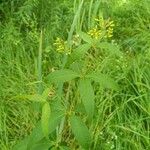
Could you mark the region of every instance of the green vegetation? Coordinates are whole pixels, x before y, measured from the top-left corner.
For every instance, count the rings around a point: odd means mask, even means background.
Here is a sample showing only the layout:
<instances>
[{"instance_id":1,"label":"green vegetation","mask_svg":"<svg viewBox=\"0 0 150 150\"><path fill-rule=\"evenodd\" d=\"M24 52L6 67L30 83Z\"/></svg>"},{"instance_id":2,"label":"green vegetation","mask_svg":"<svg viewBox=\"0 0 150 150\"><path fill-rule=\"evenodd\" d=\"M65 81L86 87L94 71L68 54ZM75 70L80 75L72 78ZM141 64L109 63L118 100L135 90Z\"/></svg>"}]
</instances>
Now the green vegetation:
<instances>
[{"instance_id":1,"label":"green vegetation","mask_svg":"<svg viewBox=\"0 0 150 150\"><path fill-rule=\"evenodd\" d=\"M0 4L0 104L0 149L5 150L112 150L150 150L150 53L150 0L53 0L2 0Z\"/></svg>"}]
</instances>

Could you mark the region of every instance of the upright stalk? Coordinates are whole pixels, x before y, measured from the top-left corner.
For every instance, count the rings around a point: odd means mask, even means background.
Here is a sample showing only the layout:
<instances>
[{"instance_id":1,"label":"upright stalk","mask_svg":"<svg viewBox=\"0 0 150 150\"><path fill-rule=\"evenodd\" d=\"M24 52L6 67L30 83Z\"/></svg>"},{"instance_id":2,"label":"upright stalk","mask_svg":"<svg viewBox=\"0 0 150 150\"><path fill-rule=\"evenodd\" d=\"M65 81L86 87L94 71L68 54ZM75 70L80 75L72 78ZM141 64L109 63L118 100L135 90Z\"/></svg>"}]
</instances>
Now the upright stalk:
<instances>
[{"instance_id":1,"label":"upright stalk","mask_svg":"<svg viewBox=\"0 0 150 150\"><path fill-rule=\"evenodd\" d=\"M80 3L75 15L71 26L70 31L68 34L68 38L67 40L69 49L70 48L72 48L72 38L76 25L77 27L78 19L79 19L81 15L81 11L83 4L84 0L81 0L81 3ZM58 129L57 141L60 142L61 142L63 129L64 129L65 119L67 118L63 117L61 121L60 125ZM65 55L63 61L63 65L62 63L61 69L62 69L64 68L67 61L67 57L68 59L67 55ZM58 90L59 90L58 92L61 97L61 94L63 90L63 86L62 82L59 86ZM70 82L69 85L68 90L65 101L67 107L69 96Z\"/></svg>"}]
</instances>

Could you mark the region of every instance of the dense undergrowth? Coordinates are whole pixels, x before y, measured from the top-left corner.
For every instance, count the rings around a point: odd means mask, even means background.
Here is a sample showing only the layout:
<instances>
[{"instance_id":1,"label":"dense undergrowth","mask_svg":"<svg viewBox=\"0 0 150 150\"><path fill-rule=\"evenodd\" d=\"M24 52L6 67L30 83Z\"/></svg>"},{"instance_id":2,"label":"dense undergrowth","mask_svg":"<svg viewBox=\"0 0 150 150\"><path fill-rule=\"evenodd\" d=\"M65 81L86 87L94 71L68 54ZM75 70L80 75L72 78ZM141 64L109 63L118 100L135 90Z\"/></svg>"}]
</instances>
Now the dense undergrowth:
<instances>
[{"instance_id":1,"label":"dense undergrowth","mask_svg":"<svg viewBox=\"0 0 150 150\"><path fill-rule=\"evenodd\" d=\"M150 150L150 144L150 59L150 1L148 0L91 0L57 0L53 1L49 0L2 0L0 4L0 104L0 149L5 150L46 150L50 149L69 150L80 150L84 149L97 150Z\"/></svg>"}]
</instances>

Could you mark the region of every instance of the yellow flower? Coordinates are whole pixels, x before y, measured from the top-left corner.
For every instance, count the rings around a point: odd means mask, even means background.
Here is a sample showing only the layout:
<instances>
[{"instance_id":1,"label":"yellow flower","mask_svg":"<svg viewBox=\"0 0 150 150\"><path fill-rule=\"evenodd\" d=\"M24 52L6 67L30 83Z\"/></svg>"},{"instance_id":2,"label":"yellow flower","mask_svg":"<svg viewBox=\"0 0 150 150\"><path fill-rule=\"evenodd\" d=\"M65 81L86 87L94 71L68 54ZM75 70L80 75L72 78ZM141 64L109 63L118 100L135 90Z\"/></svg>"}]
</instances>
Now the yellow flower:
<instances>
[{"instance_id":1,"label":"yellow flower","mask_svg":"<svg viewBox=\"0 0 150 150\"><path fill-rule=\"evenodd\" d=\"M62 39L58 37L57 37L53 45L56 47L56 51L60 53L66 53L67 55L71 53L71 49L67 48L67 42Z\"/></svg>"},{"instance_id":2,"label":"yellow flower","mask_svg":"<svg viewBox=\"0 0 150 150\"><path fill-rule=\"evenodd\" d=\"M64 40L58 37L57 36L57 40L56 38L54 45L56 46L56 51L62 53L65 51L65 44Z\"/></svg>"},{"instance_id":3,"label":"yellow flower","mask_svg":"<svg viewBox=\"0 0 150 150\"><path fill-rule=\"evenodd\" d=\"M112 27L108 27L107 32L107 37L110 38L113 36L113 28Z\"/></svg>"},{"instance_id":4,"label":"yellow flower","mask_svg":"<svg viewBox=\"0 0 150 150\"><path fill-rule=\"evenodd\" d=\"M110 27L114 27L115 26L114 21L110 21L109 24Z\"/></svg>"},{"instance_id":5,"label":"yellow flower","mask_svg":"<svg viewBox=\"0 0 150 150\"><path fill-rule=\"evenodd\" d=\"M80 37L77 33L76 35L73 35L73 37L72 41L73 45L77 46L80 45Z\"/></svg>"},{"instance_id":6,"label":"yellow flower","mask_svg":"<svg viewBox=\"0 0 150 150\"><path fill-rule=\"evenodd\" d=\"M91 37L96 39L100 38L101 34L101 31L102 30L98 29L97 25L96 27L88 31L88 33Z\"/></svg>"},{"instance_id":7,"label":"yellow flower","mask_svg":"<svg viewBox=\"0 0 150 150\"><path fill-rule=\"evenodd\" d=\"M91 36L92 37L93 37L97 38L101 36L102 39L102 37L107 38L111 38L113 35L113 29L115 25L113 20L110 20L110 18L106 19L105 20L102 16L101 18L95 18L95 21L98 23L96 27L95 28L90 30L89 33ZM104 33L103 35L101 34Z\"/></svg>"}]
</instances>

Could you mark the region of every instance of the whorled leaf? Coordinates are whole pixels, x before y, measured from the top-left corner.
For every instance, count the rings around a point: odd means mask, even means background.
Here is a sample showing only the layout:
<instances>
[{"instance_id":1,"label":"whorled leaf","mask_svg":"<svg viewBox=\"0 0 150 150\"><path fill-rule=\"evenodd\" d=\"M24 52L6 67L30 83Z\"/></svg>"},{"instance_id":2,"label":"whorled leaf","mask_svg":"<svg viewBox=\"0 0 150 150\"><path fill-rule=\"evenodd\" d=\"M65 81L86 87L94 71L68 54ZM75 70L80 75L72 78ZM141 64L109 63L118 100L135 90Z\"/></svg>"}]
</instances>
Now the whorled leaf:
<instances>
[{"instance_id":1,"label":"whorled leaf","mask_svg":"<svg viewBox=\"0 0 150 150\"><path fill-rule=\"evenodd\" d=\"M108 75L97 72L95 73L93 73L86 75L86 79L87 78L99 83L101 87L102 86L104 88L108 88L114 90L119 90L119 87L117 83L110 77Z\"/></svg>"},{"instance_id":2,"label":"whorled leaf","mask_svg":"<svg viewBox=\"0 0 150 150\"><path fill-rule=\"evenodd\" d=\"M45 136L47 137L49 133L49 129L50 121L49 123L51 112L50 106L48 102L45 102L42 108L42 117L41 118L42 130Z\"/></svg>"},{"instance_id":3,"label":"whorled leaf","mask_svg":"<svg viewBox=\"0 0 150 150\"><path fill-rule=\"evenodd\" d=\"M79 117L75 116L71 116L70 120L71 126L72 131L76 139L81 146L85 149L89 149L91 142L91 136L89 131L87 127L84 123Z\"/></svg>"},{"instance_id":4,"label":"whorled leaf","mask_svg":"<svg viewBox=\"0 0 150 150\"><path fill-rule=\"evenodd\" d=\"M91 81L88 79L81 79L79 82L79 90L81 98L87 114L89 118L92 118L94 113L94 104L95 106L94 101L94 96L95 98L93 88L91 84Z\"/></svg>"},{"instance_id":5,"label":"whorled leaf","mask_svg":"<svg viewBox=\"0 0 150 150\"><path fill-rule=\"evenodd\" d=\"M74 60L78 60L82 58L90 48L92 46L90 44L86 43L87 44L83 44L79 46L79 47L75 49L71 55L71 58Z\"/></svg>"},{"instance_id":6,"label":"whorled leaf","mask_svg":"<svg viewBox=\"0 0 150 150\"><path fill-rule=\"evenodd\" d=\"M58 70L51 73L47 76L47 80L50 82L64 82L69 81L75 78L79 77L79 74L71 70L67 69L62 69L64 70Z\"/></svg>"},{"instance_id":7,"label":"whorled leaf","mask_svg":"<svg viewBox=\"0 0 150 150\"><path fill-rule=\"evenodd\" d=\"M91 46L93 42L93 40L89 35L84 32L81 31L78 33L81 38L82 39L86 42L90 44Z\"/></svg>"}]
</instances>

